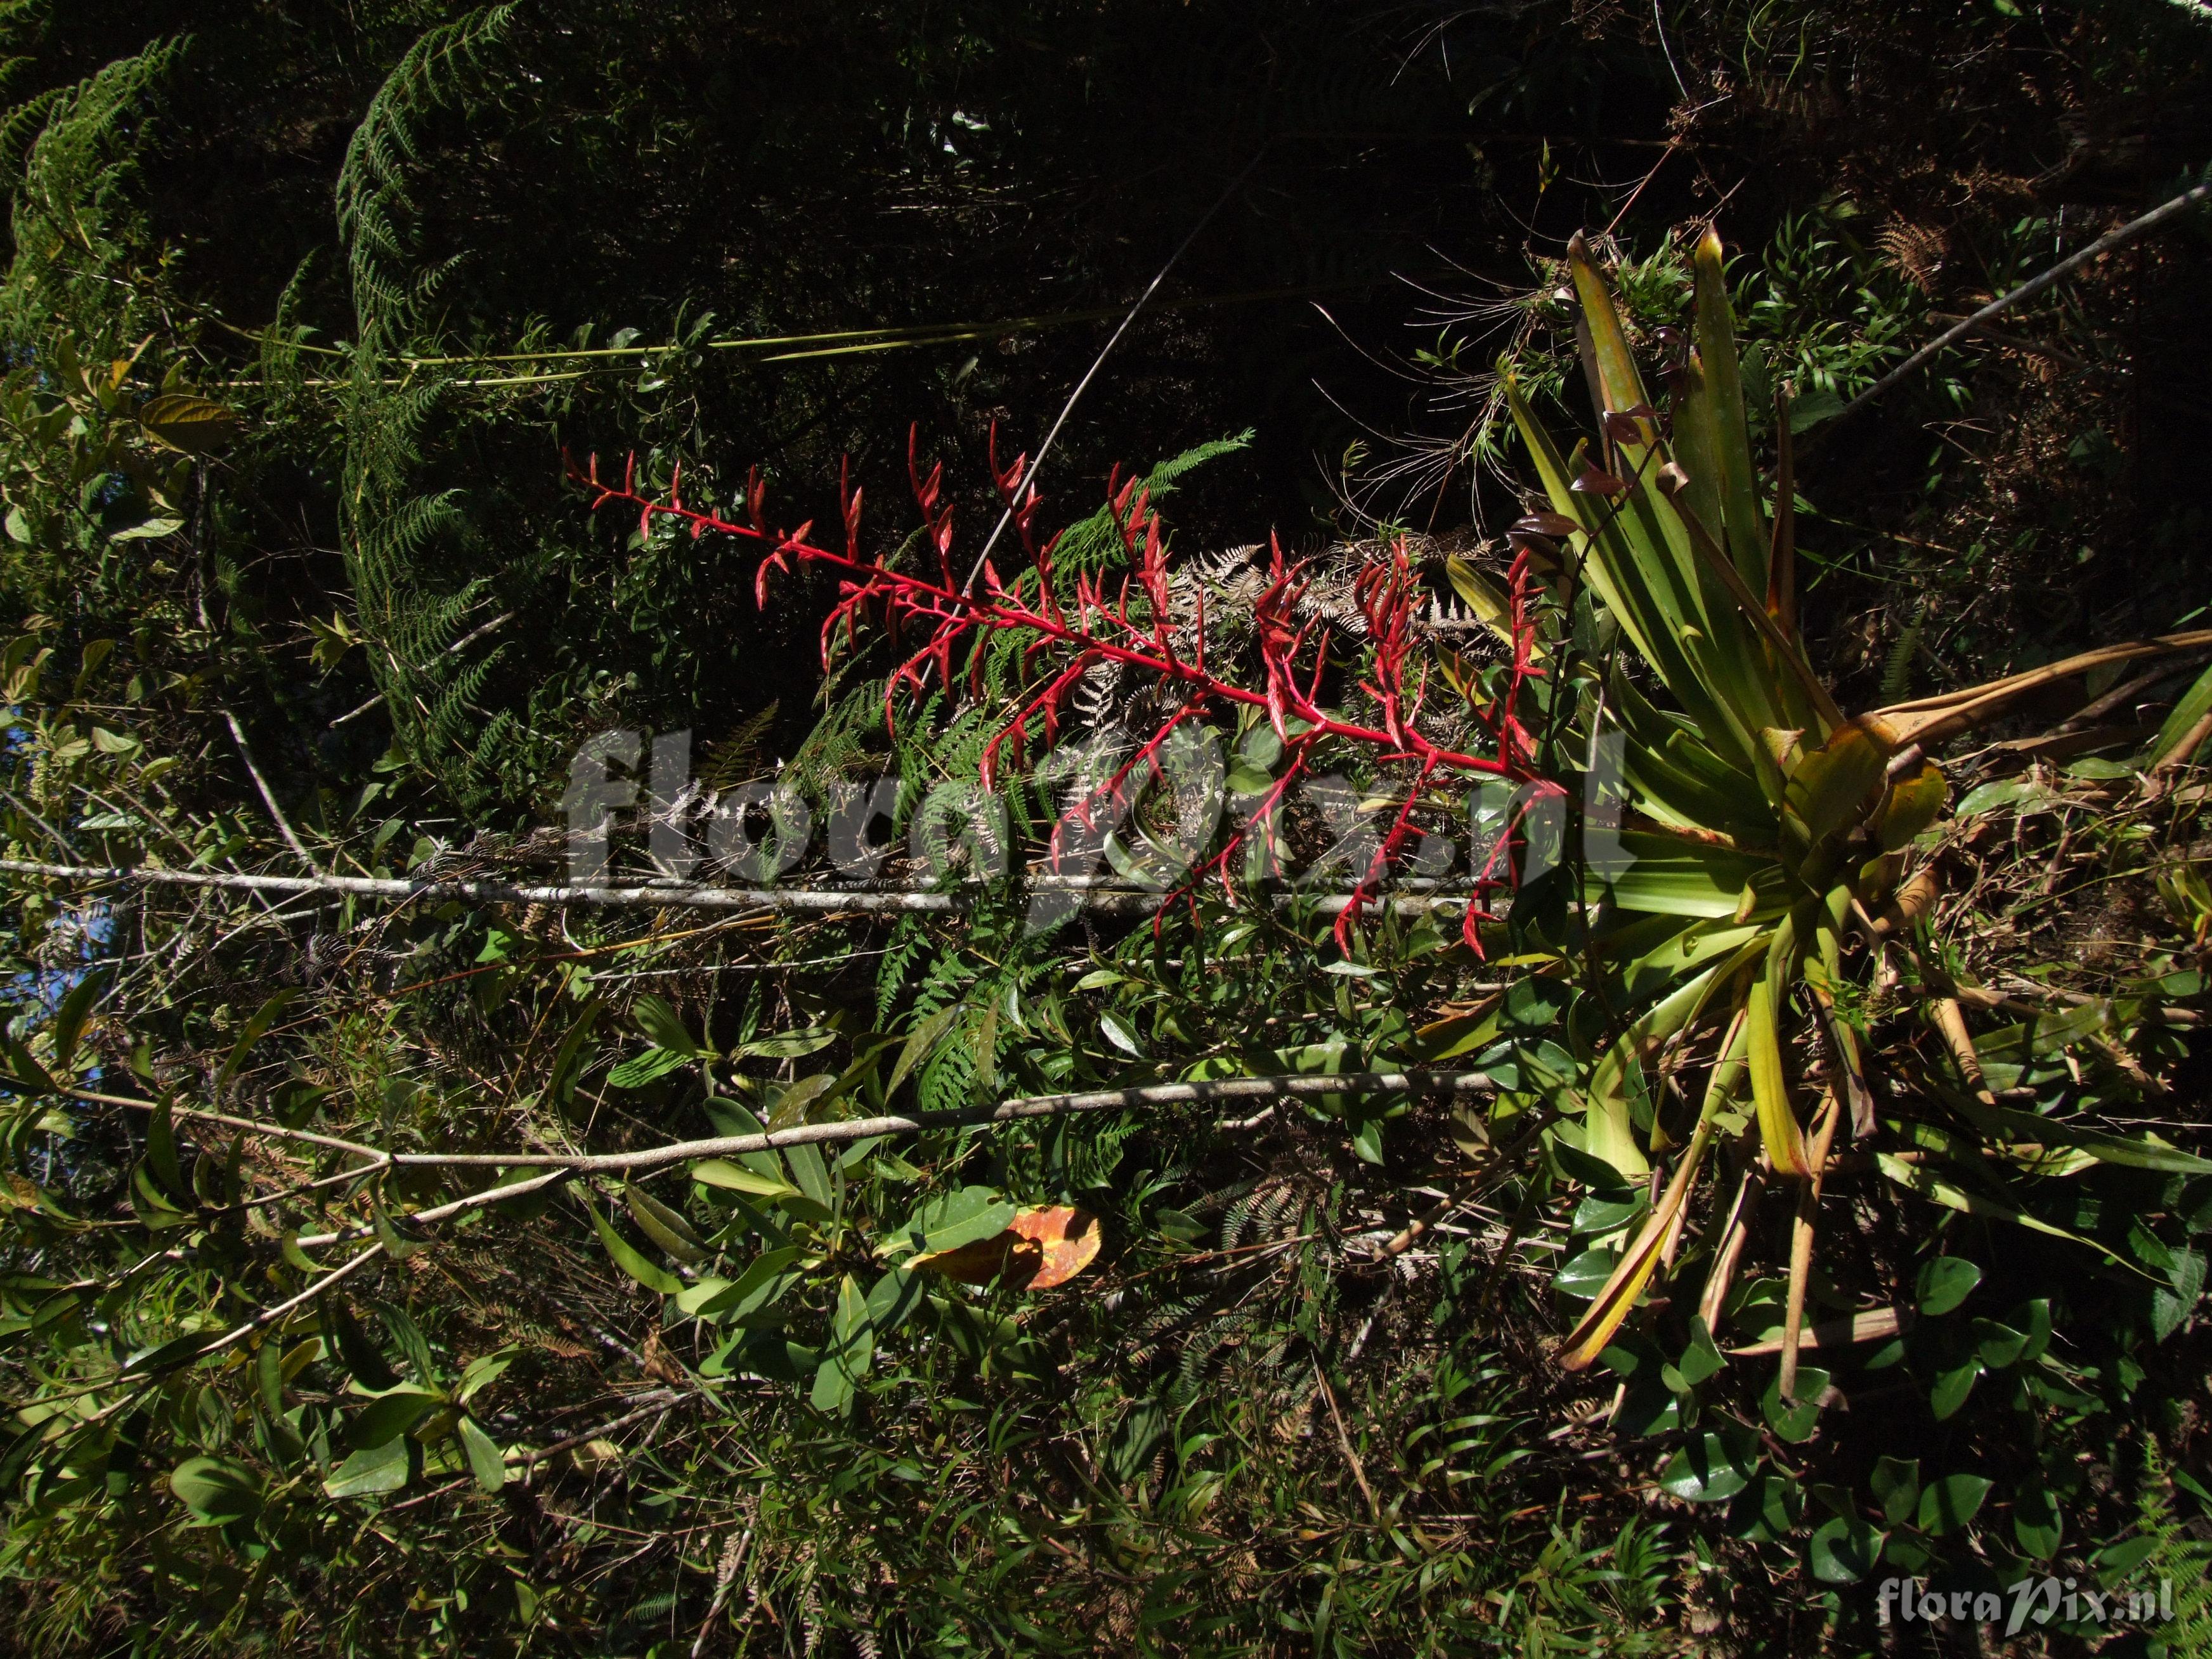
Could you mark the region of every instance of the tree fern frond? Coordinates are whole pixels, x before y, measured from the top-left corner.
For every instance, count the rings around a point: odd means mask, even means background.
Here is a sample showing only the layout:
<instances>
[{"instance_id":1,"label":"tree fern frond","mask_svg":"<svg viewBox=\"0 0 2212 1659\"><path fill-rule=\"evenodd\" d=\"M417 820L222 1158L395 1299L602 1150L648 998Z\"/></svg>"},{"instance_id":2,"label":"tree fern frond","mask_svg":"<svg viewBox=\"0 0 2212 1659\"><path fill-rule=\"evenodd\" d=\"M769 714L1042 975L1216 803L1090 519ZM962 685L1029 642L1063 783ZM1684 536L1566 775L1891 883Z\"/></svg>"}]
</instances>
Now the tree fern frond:
<instances>
[{"instance_id":1,"label":"tree fern frond","mask_svg":"<svg viewBox=\"0 0 2212 1659\"><path fill-rule=\"evenodd\" d=\"M350 139L336 187L339 235L349 249L360 340L364 346L379 346L398 337L410 319L411 308L427 296L423 276L400 275L411 241L401 222L414 212L405 180L416 155L416 133L422 120L461 96L480 60L508 34L516 7L508 0L428 29L410 46L380 86Z\"/></svg>"}]
</instances>

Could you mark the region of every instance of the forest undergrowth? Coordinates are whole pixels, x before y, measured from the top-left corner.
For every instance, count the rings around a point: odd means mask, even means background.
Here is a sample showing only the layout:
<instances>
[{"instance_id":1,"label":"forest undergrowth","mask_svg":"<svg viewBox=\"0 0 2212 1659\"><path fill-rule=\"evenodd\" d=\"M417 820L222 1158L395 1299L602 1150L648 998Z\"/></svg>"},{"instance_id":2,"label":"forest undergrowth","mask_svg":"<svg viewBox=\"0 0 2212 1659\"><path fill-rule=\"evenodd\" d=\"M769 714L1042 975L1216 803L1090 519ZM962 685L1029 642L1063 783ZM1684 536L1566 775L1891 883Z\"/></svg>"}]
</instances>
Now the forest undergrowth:
<instances>
[{"instance_id":1,"label":"forest undergrowth","mask_svg":"<svg viewBox=\"0 0 2212 1659\"><path fill-rule=\"evenodd\" d=\"M0 6L0 172L11 210L0 307L0 811L10 1018L0 1038L0 1650L28 1654L2195 1653L2212 1651L2205 975L2212 971L2212 599L2196 483L2207 210L2174 217L1881 385L1923 342L2206 176L2208 24L2187 4L1290 6L608 6L15 4ZM1201 228L1111 356L1096 353L1194 224Z\"/></svg>"}]
</instances>

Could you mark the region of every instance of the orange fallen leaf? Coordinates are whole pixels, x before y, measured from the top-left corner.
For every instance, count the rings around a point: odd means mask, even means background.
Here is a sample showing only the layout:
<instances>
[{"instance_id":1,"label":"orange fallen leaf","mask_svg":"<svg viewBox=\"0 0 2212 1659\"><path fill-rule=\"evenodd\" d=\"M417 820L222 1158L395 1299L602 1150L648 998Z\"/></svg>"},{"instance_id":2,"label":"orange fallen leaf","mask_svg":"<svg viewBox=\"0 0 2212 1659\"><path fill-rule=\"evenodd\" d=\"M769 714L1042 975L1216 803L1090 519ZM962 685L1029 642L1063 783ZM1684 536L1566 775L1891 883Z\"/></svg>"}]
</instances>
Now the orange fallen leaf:
<instances>
[{"instance_id":1,"label":"orange fallen leaf","mask_svg":"<svg viewBox=\"0 0 2212 1659\"><path fill-rule=\"evenodd\" d=\"M1102 1244L1102 1230L1097 1218L1076 1206L1063 1206L1026 1209L1017 1213L1008 1231L1042 1248L1042 1262L1024 1288L1031 1290L1051 1289L1079 1274L1097 1257Z\"/></svg>"},{"instance_id":2,"label":"orange fallen leaf","mask_svg":"<svg viewBox=\"0 0 2212 1659\"><path fill-rule=\"evenodd\" d=\"M1001 1276L1018 1289L1050 1289L1076 1277L1097 1256L1103 1238L1097 1218L1076 1206L1031 1206L1018 1212L1006 1229L992 1237L915 1257L910 1268L933 1272L961 1283L982 1285Z\"/></svg>"}]
</instances>

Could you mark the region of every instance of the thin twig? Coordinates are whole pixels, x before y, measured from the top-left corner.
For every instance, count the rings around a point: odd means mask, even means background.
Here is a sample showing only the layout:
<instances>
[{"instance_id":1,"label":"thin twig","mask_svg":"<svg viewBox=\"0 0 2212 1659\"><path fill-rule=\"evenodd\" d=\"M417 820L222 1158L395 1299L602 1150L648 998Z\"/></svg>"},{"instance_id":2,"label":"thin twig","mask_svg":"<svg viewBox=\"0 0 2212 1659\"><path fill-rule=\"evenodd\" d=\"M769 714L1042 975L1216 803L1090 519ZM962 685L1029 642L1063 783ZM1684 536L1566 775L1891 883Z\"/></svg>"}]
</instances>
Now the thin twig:
<instances>
[{"instance_id":1,"label":"thin twig","mask_svg":"<svg viewBox=\"0 0 2212 1659\"><path fill-rule=\"evenodd\" d=\"M799 1145L842 1144L886 1135L1079 1113L1176 1104L1339 1095L1487 1093L1496 1087L1487 1073L1472 1071L1419 1071L1232 1078L1018 1098L988 1106L798 1125L775 1131L672 1143L632 1152L592 1154L518 1150L475 1154L400 1153L390 1155L390 1163L399 1167L554 1167L571 1174L635 1172L697 1158L736 1157Z\"/></svg>"},{"instance_id":2,"label":"thin twig","mask_svg":"<svg viewBox=\"0 0 2212 1659\"><path fill-rule=\"evenodd\" d=\"M0 799L16 807L73 858L82 857L78 848L58 830L10 791L0 789Z\"/></svg>"},{"instance_id":3,"label":"thin twig","mask_svg":"<svg viewBox=\"0 0 2212 1659\"><path fill-rule=\"evenodd\" d=\"M316 1299L383 1254L383 1243L374 1243L285 1301L262 1310L252 1318L174 1364L194 1363L230 1347L271 1325ZM120 1412L143 1396L147 1387L142 1387L119 1397L87 1419L88 1423L98 1422Z\"/></svg>"},{"instance_id":4,"label":"thin twig","mask_svg":"<svg viewBox=\"0 0 2212 1659\"><path fill-rule=\"evenodd\" d=\"M1334 1426L1340 1446L1375 1523L1379 1526L1382 1520L1382 1510L1351 1440L1334 1395L1317 1358L1314 1362L1315 1373Z\"/></svg>"},{"instance_id":5,"label":"thin twig","mask_svg":"<svg viewBox=\"0 0 2212 1659\"><path fill-rule=\"evenodd\" d=\"M799 1145L842 1144L890 1135L1091 1111L1255 1098L1403 1092L1449 1094L1487 1092L1496 1086L1485 1073L1420 1071L1232 1079L1015 1099L988 1107L801 1125L760 1133L672 1143L630 1152L591 1155L520 1150L484 1154L379 1154L380 1164L356 1172L366 1176L382 1167L466 1167L534 1168L541 1171L401 1218L413 1226L427 1225L514 1198L580 1175L647 1171L695 1159L737 1157ZM295 1241L303 1249L322 1248L366 1235L366 1227L301 1237Z\"/></svg>"},{"instance_id":6,"label":"thin twig","mask_svg":"<svg viewBox=\"0 0 2212 1659\"><path fill-rule=\"evenodd\" d=\"M691 1400L707 1397L698 1393L674 1393L672 1396L631 1411L620 1417L570 1436L546 1447L508 1455L505 1461L527 1469L574 1447L604 1437L642 1419L659 1417Z\"/></svg>"},{"instance_id":7,"label":"thin twig","mask_svg":"<svg viewBox=\"0 0 2212 1659\"><path fill-rule=\"evenodd\" d=\"M1081 396L1155 292L1210 222L1237 192L1266 154L1265 143L1191 229L1134 301L1070 395L1018 485L1018 490L1027 490ZM963 592L972 588L993 548L1015 514L1011 501L984 544L963 586Z\"/></svg>"},{"instance_id":8,"label":"thin twig","mask_svg":"<svg viewBox=\"0 0 2212 1659\"><path fill-rule=\"evenodd\" d=\"M726 1547L718 1567L715 1593L690 1649L691 1659L701 1659L714 1620L724 1605L753 1537L753 1527L748 1523Z\"/></svg>"},{"instance_id":9,"label":"thin twig","mask_svg":"<svg viewBox=\"0 0 2212 1659\"><path fill-rule=\"evenodd\" d=\"M509 610L456 640L430 661L434 662L444 657L454 655L477 640L494 631L513 618L514 613ZM380 691L362 704L331 720L326 729L333 730L368 713L386 701L386 693ZM418 665L416 672L421 672L429 665Z\"/></svg>"},{"instance_id":10,"label":"thin twig","mask_svg":"<svg viewBox=\"0 0 2212 1659\"><path fill-rule=\"evenodd\" d=\"M375 1161L374 1167L381 1167L388 1157L383 1151L361 1143L209 1109L172 1104L169 1109L175 1118L210 1122L268 1138L295 1141L348 1152ZM113 1105L151 1113L160 1109L161 1102L90 1091L55 1083L52 1091L89 1103ZM22 1079L0 1073L0 1083L34 1093L42 1091L35 1079Z\"/></svg>"},{"instance_id":11,"label":"thin twig","mask_svg":"<svg viewBox=\"0 0 2212 1659\"><path fill-rule=\"evenodd\" d=\"M254 760L242 726L234 712L225 709L223 714L249 775L272 816L284 840L299 859L311 869L319 872L322 866L306 848L290 823Z\"/></svg>"},{"instance_id":12,"label":"thin twig","mask_svg":"<svg viewBox=\"0 0 2212 1659\"><path fill-rule=\"evenodd\" d=\"M232 1330L198 1353L201 1359L235 1345L316 1299L384 1253L384 1244L380 1241L370 1245L286 1301L271 1306Z\"/></svg>"}]
</instances>

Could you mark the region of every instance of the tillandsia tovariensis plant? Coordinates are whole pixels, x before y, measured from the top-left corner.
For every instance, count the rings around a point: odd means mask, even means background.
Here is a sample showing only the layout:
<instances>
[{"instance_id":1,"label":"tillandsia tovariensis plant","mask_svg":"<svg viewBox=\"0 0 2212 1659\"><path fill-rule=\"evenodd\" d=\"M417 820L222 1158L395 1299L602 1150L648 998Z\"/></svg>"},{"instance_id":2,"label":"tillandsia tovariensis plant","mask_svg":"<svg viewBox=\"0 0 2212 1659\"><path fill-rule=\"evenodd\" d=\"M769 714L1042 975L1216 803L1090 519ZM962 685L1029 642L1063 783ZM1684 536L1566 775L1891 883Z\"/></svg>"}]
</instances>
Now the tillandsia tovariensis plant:
<instances>
[{"instance_id":1,"label":"tillandsia tovariensis plant","mask_svg":"<svg viewBox=\"0 0 2212 1659\"><path fill-rule=\"evenodd\" d=\"M1596 1359L1680 1236L1684 1204L1703 1157L1747 1091L1771 1170L1816 1189L1841 1115L1857 1138L1875 1127L1864 1042L1844 1012L1847 944L1900 932L1935 895L1933 872L1914 868L1912 843L1943 814L1950 790L1930 748L2013 705L2027 690L2103 665L2212 643L2208 630L2129 643L1964 690L1847 717L1813 669L1798 623L1787 409L1770 512L1753 453L1718 239L1708 230L1697 246L1692 336L1668 339L1663 410L1649 393L1604 277L1578 237L1569 252L1583 318L1586 375L1599 401L1599 434L1562 450L1507 373L1504 392L1549 505L1515 526L1523 558L1534 551L1548 574L1555 631L1546 659L1565 661L1578 696L1571 744L1617 758L1626 812L1615 860L1586 859L1585 902L1607 908L1585 952L1561 968L1595 967L1617 1035L1594 1056L1586 1091L1581 1148L1630 1182L1651 1177L1650 1160L1675 1144L1642 1075L1647 1063L1671 1078L1695 1034L1719 1030L1696 1118L1669 1182L1563 1348L1563 1364L1577 1370ZM1808 1024L1822 1080L1820 1106L1808 1120L1792 1072ZM1792 1265L1784 1382L1792 1375L1809 1235L1802 1224ZM1947 1041L1963 1040L1955 1000L1933 1006ZM1730 1263L1723 1252L1704 1302L1710 1324Z\"/></svg>"},{"instance_id":2,"label":"tillandsia tovariensis plant","mask_svg":"<svg viewBox=\"0 0 2212 1659\"><path fill-rule=\"evenodd\" d=\"M1033 524L1040 502L1024 456L1000 465L994 428L991 465L996 490L1021 538L1030 567L1006 579L986 556L963 579L956 566L952 502L945 498L941 464L923 473L909 433L908 473L934 569L921 574L864 556L860 545L861 489L840 478L844 550L811 544L811 520L790 532L769 529L757 468L744 487L743 520L685 504L678 470L664 499L641 491L633 459L618 483L601 479L595 459L570 476L592 492L592 506L618 505L638 513L641 535L659 518L763 546L755 593L765 605L771 574L811 564L839 572L839 594L821 627L822 662L827 671L840 644L854 645L863 622L880 624L894 653L884 694L886 724L894 722L902 692L922 701L932 687L980 699L995 684L1007 700L997 732L981 753L981 784L1036 761L1037 744L1053 741L1084 678L1103 664L1137 672L1162 694L1157 723L1134 751L1070 806L1053 830L1049 851L1054 867L1074 846L1093 854L1148 779L1161 777L1162 754L1179 731L1239 708L1263 714L1280 750L1264 787L1247 793L1243 820L1188 872L1170 900L1216 877L1231 894L1238 859L1255 841L1272 844L1287 795L1330 742L1354 744L1382 762L1410 764L1414 774L1334 925L1337 945L1348 951L1362 913L1419 838L1413 815L1439 775L1504 779L1547 790L1533 775L1535 740L1522 718L1525 689L1544 672L1534 661L1533 568L1525 556L1512 567L1500 625L1512 647L1486 689L1468 701L1492 752L1471 753L1425 731L1428 665L1417 658L1413 619L1422 588L1401 543L1361 570L1353 592L1364 635L1356 639L1308 603L1308 574L1274 543L1250 629L1258 672L1238 678L1239 665L1212 652L1202 585L1189 620L1176 617L1161 520L1136 480L1109 487L1109 510L1130 567L1115 586L1094 572L1055 569L1056 538L1040 543ZM1509 834L1478 873L1463 935L1480 951L1486 896L1514 880ZM1323 699L1349 681L1373 708L1369 720L1354 720Z\"/></svg>"}]
</instances>

